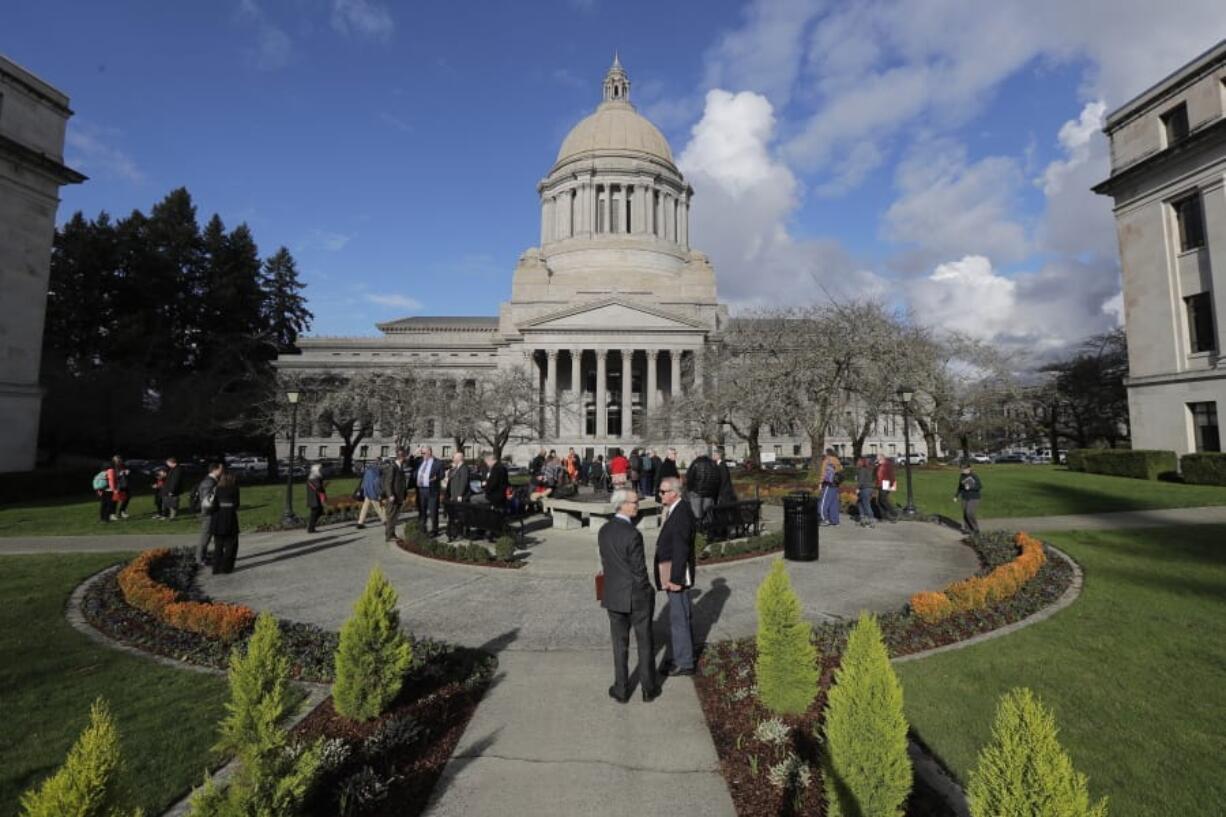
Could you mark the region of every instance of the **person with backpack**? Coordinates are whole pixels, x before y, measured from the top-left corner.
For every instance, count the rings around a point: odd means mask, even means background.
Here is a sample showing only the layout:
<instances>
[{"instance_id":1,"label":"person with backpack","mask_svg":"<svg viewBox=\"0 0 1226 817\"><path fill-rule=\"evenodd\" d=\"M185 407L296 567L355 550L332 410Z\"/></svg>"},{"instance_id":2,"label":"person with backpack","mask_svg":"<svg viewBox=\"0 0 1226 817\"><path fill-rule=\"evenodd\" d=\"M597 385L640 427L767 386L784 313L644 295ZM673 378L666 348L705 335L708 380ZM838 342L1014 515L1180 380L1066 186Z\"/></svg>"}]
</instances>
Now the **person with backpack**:
<instances>
[{"instance_id":1,"label":"person with backpack","mask_svg":"<svg viewBox=\"0 0 1226 817\"><path fill-rule=\"evenodd\" d=\"M716 503L719 496L721 477L720 470L712 458L702 453L691 462L686 472L685 485L695 522L702 529L706 522L707 513Z\"/></svg>"},{"instance_id":2,"label":"person with backpack","mask_svg":"<svg viewBox=\"0 0 1226 817\"><path fill-rule=\"evenodd\" d=\"M383 525L386 526L386 517L383 505L382 476L382 469L377 461L372 460L364 468L360 490L363 502L357 521L356 529L365 529L365 521L369 511L373 507Z\"/></svg>"},{"instance_id":3,"label":"person with backpack","mask_svg":"<svg viewBox=\"0 0 1226 817\"><path fill-rule=\"evenodd\" d=\"M112 500L111 521L115 521L120 518L128 519L127 509L130 498L128 481L129 477L129 471L119 455L114 455L107 471L107 488L111 495Z\"/></svg>"},{"instance_id":4,"label":"person with backpack","mask_svg":"<svg viewBox=\"0 0 1226 817\"><path fill-rule=\"evenodd\" d=\"M93 489L100 502L99 514L101 523L109 523L114 517L114 504L108 481L108 464L103 464L102 469L94 475L92 482Z\"/></svg>"},{"instance_id":5,"label":"person with backpack","mask_svg":"<svg viewBox=\"0 0 1226 817\"><path fill-rule=\"evenodd\" d=\"M212 568L214 574L228 574L233 572L238 548L239 530L238 510L240 502L240 493L235 475L228 473L223 474L217 465L218 481L208 496L209 511L205 514L211 525L210 533L215 543L215 551Z\"/></svg>"},{"instance_id":6,"label":"person with backpack","mask_svg":"<svg viewBox=\"0 0 1226 817\"><path fill-rule=\"evenodd\" d=\"M641 497L650 497L654 495L655 473L658 463L651 449L646 449L639 460L639 476L637 488Z\"/></svg>"},{"instance_id":7,"label":"person with backpack","mask_svg":"<svg viewBox=\"0 0 1226 817\"><path fill-rule=\"evenodd\" d=\"M954 499L955 502L961 501L963 509L964 533L977 535L980 531L977 520L977 507L981 499L982 483L979 477L974 473L972 465L968 463L962 467Z\"/></svg>"},{"instance_id":8,"label":"person with backpack","mask_svg":"<svg viewBox=\"0 0 1226 817\"><path fill-rule=\"evenodd\" d=\"M210 563L208 546L213 535L213 514L215 502L215 493L225 467L219 462L212 462L205 476L197 486L192 495L192 506L200 515L200 531L195 556L196 563L202 567ZM212 561L216 563L217 559L215 555Z\"/></svg>"},{"instance_id":9,"label":"person with backpack","mask_svg":"<svg viewBox=\"0 0 1226 817\"><path fill-rule=\"evenodd\" d=\"M167 472L163 489L163 498L162 507L165 519L173 520L177 517L180 497L183 487L184 473L176 457L167 457L166 464Z\"/></svg>"},{"instance_id":10,"label":"person with backpack","mask_svg":"<svg viewBox=\"0 0 1226 817\"><path fill-rule=\"evenodd\" d=\"M859 518L859 524L863 527L875 527L872 499L876 481L874 470L867 458L861 456L857 462L857 483Z\"/></svg>"},{"instance_id":11,"label":"person with backpack","mask_svg":"<svg viewBox=\"0 0 1226 817\"><path fill-rule=\"evenodd\" d=\"M322 465L318 463L313 463L310 468L309 476L306 485L306 497L309 514L307 529L307 533L315 533L318 521L323 514L327 502L326 491L326 484L322 474Z\"/></svg>"},{"instance_id":12,"label":"person with backpack","mask_svg":"<svg viewBox=\"0 0 1226 817\"><path fill-rule=\"evenodd\" d=\"M838 526L839 522L840 504L838 487L842 480L842 465L832 448L827 448L825 454L820 463L821 483L819 498L820 525Z\"/></svg>"}]
</instances>

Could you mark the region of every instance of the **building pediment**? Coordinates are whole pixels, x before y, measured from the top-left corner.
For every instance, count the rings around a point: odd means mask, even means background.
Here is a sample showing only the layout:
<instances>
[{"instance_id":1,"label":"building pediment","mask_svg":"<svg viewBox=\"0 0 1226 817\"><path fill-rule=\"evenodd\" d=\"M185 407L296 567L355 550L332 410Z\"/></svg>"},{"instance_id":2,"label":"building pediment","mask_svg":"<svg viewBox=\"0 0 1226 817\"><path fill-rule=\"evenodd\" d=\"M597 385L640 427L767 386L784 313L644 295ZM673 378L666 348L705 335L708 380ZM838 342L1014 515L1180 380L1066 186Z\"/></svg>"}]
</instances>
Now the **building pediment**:
<instances>
[{"instance_id":1,"label":"building pediment","mask_svg":"<svg viewBox=\"0 0 1226 817\"><path fill-rule=\"evenodd\" d=\"M706 330L706 326L698 321L657 308L620 299L613 298L577 305L529 320L519 325L520 331L583 330L599 330L606 329L624 331L644 330L655 331L682 331L691 332L697 329Z\"/></svg>"}]
</instances>

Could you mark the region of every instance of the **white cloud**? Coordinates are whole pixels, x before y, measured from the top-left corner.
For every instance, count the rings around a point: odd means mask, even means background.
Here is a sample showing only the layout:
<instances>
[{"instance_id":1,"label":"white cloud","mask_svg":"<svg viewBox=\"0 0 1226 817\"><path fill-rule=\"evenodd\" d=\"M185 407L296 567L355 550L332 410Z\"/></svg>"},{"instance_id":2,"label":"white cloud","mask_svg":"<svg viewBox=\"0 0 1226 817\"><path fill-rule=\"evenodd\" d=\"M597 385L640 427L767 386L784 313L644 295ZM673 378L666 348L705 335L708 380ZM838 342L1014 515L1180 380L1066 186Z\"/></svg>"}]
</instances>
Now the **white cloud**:
<instances>
[{"instance_id":1,"label":"white cloud","mask_svg":"<svg viewBox=\"0 0 1226 817\"><path fill-rule=\"evenodd\" d=\"M1124 324L1124 310L1123 293L1121 291L1104 301L1101 308L1103 313L1113 317L1116 325L1122 327Z\"/></svg>"},{"instance_id":2,"label":"white cloud","mask_svg":"<svg viewBox=\"0 0 1226 817\"><path fill-rule=\"evenodd\" d=\"M804 38L806 26L826 4L820 0L763 0L750 5L745 13L746 25L724 35L706 55L706 87L721 87L736 90L752 90L762 94L775 106L781 107L789 101L804 53Z\"/></svg>"},{"instance_id":3,"label":"white cloud","mask_svg":"<svg viewBox=\"0 0 1226 817\"><path fill-rule=\"evenodd\" d=\"M255 47L249 50L248 56L254 66L262 70L277 70L289 64L293 55L293 40L286 31L272 22L261 6L254 0L240 0L237 16L240 23L251 26L255 32L257 41Z\"/></svg>"},{"instance_id":4,"label":"white cloud","mask_svg":"<svg viewBox=\"0 0 1226 817\"><path fill-rule=\"evenodd\" d=\"M333 0L331 19L332 28L342 34L362 36L381 41L389 40L395 30L395 22L387 5L369 0Z\"/></svg>"},{"instance_id":5,"label":"white cloud","mask_svg":"<svg viewBox=\"0 0 1226 817\"><path fill-rule=\"evenodd\" d=\"M66 137L67 157L66 161L69 166L95 177L117 179L133 184L142 184L146 179L146 175L132 158L112 143L122 135L117 130L100 128L82 120L75 120L70 124Z\"/></svg>"},{"instance_id":6,"label":"white cloud","mask_svg":"<svg viewBox=\"0 0 1226 817\"><path fill-rule=\"evenodd\" d=\"M1078 118L1067 121L1060 130L1057 138L1066 157L1049 163L1036 183L1045 193L1046 207L1040 230L1039 241L1045 250L1073 255L1091 254L1103 258L1115 258L1117 251L1114 222L1109 200L1094 194L1090 187L1108 176L1110 169L1108 141L1100 129L1106 105L1100 101L1093 101L1085 105Z\"/></svg>"},{"instance_id":7,"label":"white cloud","mask_svg":"<svg viewBox=\"0 0 1226 817\"><path fill-rule=\"evenodd\" d=\"M337 252L341 250L352 240L353 236L333 231L314 229L296 247L296 251L318 251Z\"/></svg>"},{"instance_id":8,"label":"white cloud","mask_svg":"<svg viewBox=\"0 0 1226 817\"><path fill-rule=\"evenodd\" d=\"M412 297L398 294L379 294L369 293L365 295L366 300L377 305L385 307L395 308L408 311L418 311L422 308L422 304Z\"/></svg>"},{"instance_id":9,"label":"white cloud","mask_svg":"<svg viewBox=\"0 0 1226 817\"><path fill-rule=\"evenodd\" d=\"M911 304L920 319L931 326L962 332L981 339L992 339L1005 328L1016 307L1016 283L995 273L988 258L978 255L969 255L959 260L941 264L926 278L913 282L909 288Z\"/></svg>"},{"instance_id":10,"label":"white cloud","mask_svg":"<svg viewBox=\"0 0 1226 817\"><path fill-rule=\"evenodd\" d=\"M378 119L401 133L412 133L414 129L412 123L408 120L395 114L385 111L378 113Z\"/></svg>"}]
</instances>

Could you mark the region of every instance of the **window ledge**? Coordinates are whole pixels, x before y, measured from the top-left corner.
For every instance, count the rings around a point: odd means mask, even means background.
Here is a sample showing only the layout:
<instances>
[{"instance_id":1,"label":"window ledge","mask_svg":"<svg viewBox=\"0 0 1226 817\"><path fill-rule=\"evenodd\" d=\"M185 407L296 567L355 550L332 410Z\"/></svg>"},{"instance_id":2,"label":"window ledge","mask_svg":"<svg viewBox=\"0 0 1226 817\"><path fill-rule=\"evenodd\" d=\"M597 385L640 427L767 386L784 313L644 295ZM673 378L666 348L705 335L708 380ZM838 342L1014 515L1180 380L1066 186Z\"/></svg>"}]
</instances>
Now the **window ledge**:
<instances>
[{"instance_id":1,"label":"window ledge","mask_svg":"<svg viewBox=\"0 0 1226 817\"><path fill-rule=\"evenodd\" d=\"M1180 250L1177 254L1177 257L1182 258L1182 257L1196 255L1200 253L1204 250L1204 245L1184 250Z\"/></svg>"}]
</instances>

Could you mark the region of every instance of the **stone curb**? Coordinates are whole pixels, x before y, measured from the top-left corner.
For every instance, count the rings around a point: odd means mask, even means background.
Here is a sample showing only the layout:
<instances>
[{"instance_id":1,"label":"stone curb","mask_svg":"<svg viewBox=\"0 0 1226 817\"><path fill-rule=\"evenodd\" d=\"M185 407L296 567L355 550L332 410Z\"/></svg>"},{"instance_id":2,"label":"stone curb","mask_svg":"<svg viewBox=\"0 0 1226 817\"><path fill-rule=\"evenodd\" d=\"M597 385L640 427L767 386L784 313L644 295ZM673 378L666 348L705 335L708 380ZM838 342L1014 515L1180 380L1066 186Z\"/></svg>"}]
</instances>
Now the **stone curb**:
<instances>
[{"instance_id":1,"label":"stone curb","mask_svg":"<svg viewBox=\"0 0 1226 817\"><path fill-rule=\"evenodd\" d=\"M1045 542L1045 547L1068 563L1074 572L1069 586L1059 599L1023 619L985 633L954 643L891 659L892 663L904 663L943 653L954 651L1007 635L1047 619L1071 605L1079 596L1083 587L1084 574L1077 562L1062 551ZM963 788L929 750L913 737L909 737L908 750L915 774L922 779L941 796L958 817L969 817L969 809Z\"/></svg>"},{"instance_id":2,"label":"stone curb","mask_svg":"<svg viewBox=\"0 0 1226 817\"><path fill-rule=\"evenodd\" d=\"M74 589L68 600L64 616L73 628L96 644L150 661L166 667L219 676L226 676L225 670L183 662L164 656L153 654L116 640L96 629L86 620L81 610L81 603L86 592L94 583L121 569L123 565L113 565L90 576ZM291 681L307 693L298 710L285 721L285 728L291 729L307 717L330 693L330 686L311 682ZM189 792L163 813L161 817L185 817L189 814L191 799L199 787L193 787ZM206 769L216 782L225 782L234 774L238 765L237 760L231 759L219 768L212 766Z\"/></svg>"}]
</instances>

